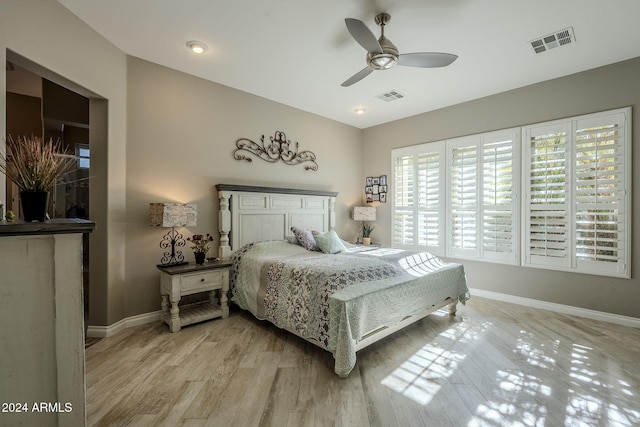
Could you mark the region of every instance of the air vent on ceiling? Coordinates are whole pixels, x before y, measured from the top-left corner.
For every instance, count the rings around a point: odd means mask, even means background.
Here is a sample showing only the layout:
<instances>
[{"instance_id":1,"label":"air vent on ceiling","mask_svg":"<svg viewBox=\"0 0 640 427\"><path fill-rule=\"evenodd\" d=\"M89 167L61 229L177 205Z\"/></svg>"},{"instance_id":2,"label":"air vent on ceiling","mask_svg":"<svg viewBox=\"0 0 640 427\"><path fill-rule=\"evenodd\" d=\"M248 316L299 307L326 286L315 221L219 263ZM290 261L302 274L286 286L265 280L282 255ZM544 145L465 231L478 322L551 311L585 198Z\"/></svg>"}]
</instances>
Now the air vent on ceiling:
<instances>
[{"instance_id":1,"label":"air vent on ceiling","mask_svg":"<svg viewBox=\"0 0 640 427\"><path fill-rule=\"evenodd\" d=\"M571 27L557 31L551 34L529 41L530 45L536 54L541 53L554 48L567 45L575 42L575 35L572 27Z\"/></svg>"},{"instance_id":2,"label":"air vent on ceiling","mask_svg":"<svg viewBox=\"0 0 640 427\"><path fill-rule=\"evenodd\" d=\"M395 90L392 90L387 92L376 96L378 98L386 102L389 102L403 98L404 98L404 95Z\"/></svg>"}]
</instances>

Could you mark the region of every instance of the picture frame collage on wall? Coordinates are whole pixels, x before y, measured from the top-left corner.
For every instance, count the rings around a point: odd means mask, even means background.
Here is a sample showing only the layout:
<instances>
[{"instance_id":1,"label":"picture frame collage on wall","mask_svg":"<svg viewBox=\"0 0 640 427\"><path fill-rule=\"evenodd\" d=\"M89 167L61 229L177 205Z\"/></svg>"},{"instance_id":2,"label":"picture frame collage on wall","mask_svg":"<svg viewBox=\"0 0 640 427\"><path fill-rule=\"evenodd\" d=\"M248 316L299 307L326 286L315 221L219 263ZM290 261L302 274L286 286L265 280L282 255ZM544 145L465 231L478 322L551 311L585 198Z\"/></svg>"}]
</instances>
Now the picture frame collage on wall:
<instances>
[{"instance_id":1,"label":"picture frame collage on wall","mask_svg":"<svg viewBox=\"0 0 640 427\"><path fill-rule=\"evenodd\" d=\"M378 177L366 177L365 190L366 202L369 203L374 202L387 203L387 175L382 175Z\"/></svg>"}]
</instances>

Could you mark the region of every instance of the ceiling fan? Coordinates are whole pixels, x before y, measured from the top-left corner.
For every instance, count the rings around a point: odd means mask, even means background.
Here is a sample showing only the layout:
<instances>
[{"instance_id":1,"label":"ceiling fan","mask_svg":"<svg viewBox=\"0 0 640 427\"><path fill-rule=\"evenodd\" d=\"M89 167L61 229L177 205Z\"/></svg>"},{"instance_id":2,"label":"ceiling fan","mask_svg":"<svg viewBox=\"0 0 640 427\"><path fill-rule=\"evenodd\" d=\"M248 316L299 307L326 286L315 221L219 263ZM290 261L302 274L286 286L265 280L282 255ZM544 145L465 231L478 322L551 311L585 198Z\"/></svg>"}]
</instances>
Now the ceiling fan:
<instances>
[{"instance_id":1,"label":"ceiling fan","mask_svg":"<svg viewBox=\"0 0 640 427\"><path fill-rule=\"evenodd\" d=\"M424 68L432 68L448 66L459 57L448 53L424 52L401 54L393 43L384 36L384 28L391 18L390 14L386 13L381 13L375 16L375 23L381 27L381 36L377 40L376 37L362 21L351 18L346 18L345 22L348 30L352 36L367 52L367 67L358 72L342 83L341 86L347 87L363 79L375 70L385 70L391 68L396 65Z\"/></svg>"}]
</instances>

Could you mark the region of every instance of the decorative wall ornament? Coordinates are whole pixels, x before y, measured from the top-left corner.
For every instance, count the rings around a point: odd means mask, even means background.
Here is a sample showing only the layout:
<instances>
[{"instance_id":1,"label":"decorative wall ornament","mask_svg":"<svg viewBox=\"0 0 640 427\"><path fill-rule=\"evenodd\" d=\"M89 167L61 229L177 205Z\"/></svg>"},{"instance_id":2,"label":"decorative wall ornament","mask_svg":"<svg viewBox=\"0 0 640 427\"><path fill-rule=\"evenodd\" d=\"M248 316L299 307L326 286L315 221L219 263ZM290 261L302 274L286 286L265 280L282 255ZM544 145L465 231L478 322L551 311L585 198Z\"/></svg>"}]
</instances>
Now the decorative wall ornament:
<instances>
[{"instance_id":1,"label":"decorative wall ornament","mask_svg":"<svg viewBox=\"0 0 640 427\"><path fill-rule=\"evenodd\" d=\"M286 138L285 132L280 131L276 131L273 137L269 137L271 142L265 145L264 140L264 135L261 136L259 144L247 138L241 138L236 141L236 148L233 153L235 160L245 160L252 163L252 159L246 156L243 151L248 152L272 164L281 160L288 165L297 165L307 162L311 163L304 166L304 170L310 170L317 171L318 167L315 154L310 151L302 151L298 152L298 142L295 142L295 146L291 148L292 142Z\"/></svg>"},{"instance_id":2,"label":"decorative wall ornament","mask_svg":"<svg viewBox=\"0 0 640 427\"><path fill-rule=\"evenodd\" d=\"M366 201L367 203L376 202L386 203L387 199L387 175L383 175L378 177L367 177L366 180L365 189Z\"/></svg>"}]
</instances>

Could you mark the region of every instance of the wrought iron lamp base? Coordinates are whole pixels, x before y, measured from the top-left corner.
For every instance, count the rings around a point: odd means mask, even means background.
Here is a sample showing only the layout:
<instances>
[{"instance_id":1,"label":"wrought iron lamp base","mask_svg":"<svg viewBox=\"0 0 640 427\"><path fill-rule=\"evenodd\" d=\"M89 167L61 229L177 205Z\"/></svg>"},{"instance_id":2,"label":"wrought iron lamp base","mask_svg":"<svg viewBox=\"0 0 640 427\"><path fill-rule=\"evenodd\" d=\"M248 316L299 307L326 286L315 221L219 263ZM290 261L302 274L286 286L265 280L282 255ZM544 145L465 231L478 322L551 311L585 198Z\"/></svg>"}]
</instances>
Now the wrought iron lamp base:
<instances>
[{"instance_id":1,"label":"wrought iron lamp base","mask_svg":"<svg viewBox=\"0 0 640 427\"><path fill-rule=\"evenodd\" d=\"M160 264L157 265L160 267L167 267L188 264L188 262L184 261L184 257L181 250L176 250L176 247L183 247L186 243L182 235L174 229L176 227L172 227L163 238L160 243L160 247L164 249L170 248L172 250L164 253Z\"/></svg>"}]
</instances>

